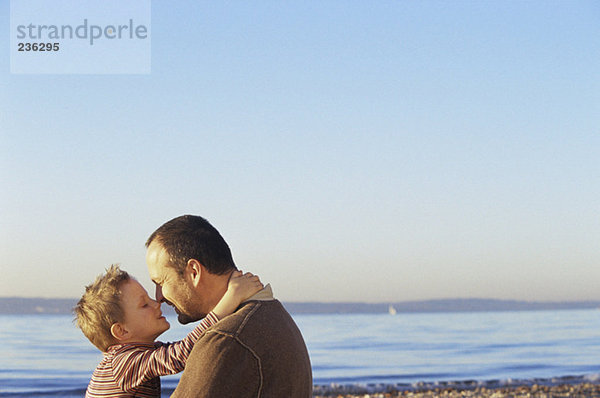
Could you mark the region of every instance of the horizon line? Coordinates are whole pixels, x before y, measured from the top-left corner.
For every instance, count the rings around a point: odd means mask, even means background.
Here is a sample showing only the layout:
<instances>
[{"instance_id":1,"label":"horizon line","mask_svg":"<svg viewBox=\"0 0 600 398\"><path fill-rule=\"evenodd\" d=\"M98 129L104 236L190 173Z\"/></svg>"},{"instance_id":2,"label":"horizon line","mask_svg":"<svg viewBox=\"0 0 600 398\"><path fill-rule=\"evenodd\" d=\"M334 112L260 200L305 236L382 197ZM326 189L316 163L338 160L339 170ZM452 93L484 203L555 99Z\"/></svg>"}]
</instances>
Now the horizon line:
<instances>
[{"instance_id":1,"label":"horizon line","mask_svg":"<svg viewBox=\"0 0 600 398\"><path fill-rule=\"evenodd\" d=\"M557 303L572 303L595 302L600 302L600 298L594 299L573 299L553 300L533 299L501 298L479 297L448 297L444 298L430 298L424 299L402 300L363 301L345 301L341 300L329 301L307 300L287 300L277 299L289 303L313 303L336 304L386 304L407 303L428 302L464 300L462 301L475 300L502 301L507 302L540 303L548 304ZM36 296L0 296L0 299L32 299L55 300L78 300L81 298L73 297L58 297Z\"/></svg>"}]
</instances>

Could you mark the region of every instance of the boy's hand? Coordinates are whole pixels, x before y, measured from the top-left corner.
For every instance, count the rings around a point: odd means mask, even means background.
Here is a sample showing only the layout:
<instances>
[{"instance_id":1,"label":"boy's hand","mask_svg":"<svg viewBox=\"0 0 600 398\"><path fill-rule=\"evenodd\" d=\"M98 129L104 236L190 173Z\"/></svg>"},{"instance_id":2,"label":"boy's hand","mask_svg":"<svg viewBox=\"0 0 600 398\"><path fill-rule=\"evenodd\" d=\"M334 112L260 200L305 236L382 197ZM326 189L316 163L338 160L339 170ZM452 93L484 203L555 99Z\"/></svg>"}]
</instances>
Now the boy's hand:
<instances>
[{"instance_id":1,"label":"boy's hand","mask_svg":"<svg viewBox=\"0 0 600 398\"><path fill-rule=\"evenodd\" d=\"M239 303L250 297L265 287L261 282L258 276L248 272L244 273L241 271L235 271L231 276L229 281L227 294L230 290L235 299L239 299Z\"/></svg>"},{"instance_id":2,"label":"boy's hand","mask_svg":"<svg viewBox=\"0 0 600 398\"><path fill-rule=\"evenodd\" d=\"M229 279L227 291L213 310L213 313L220 319L233 313L242 302L264 288L263 284L260 281L259 277L250 273L244 273L241 271L234 271Z\"/></svg>"}]
</instances>

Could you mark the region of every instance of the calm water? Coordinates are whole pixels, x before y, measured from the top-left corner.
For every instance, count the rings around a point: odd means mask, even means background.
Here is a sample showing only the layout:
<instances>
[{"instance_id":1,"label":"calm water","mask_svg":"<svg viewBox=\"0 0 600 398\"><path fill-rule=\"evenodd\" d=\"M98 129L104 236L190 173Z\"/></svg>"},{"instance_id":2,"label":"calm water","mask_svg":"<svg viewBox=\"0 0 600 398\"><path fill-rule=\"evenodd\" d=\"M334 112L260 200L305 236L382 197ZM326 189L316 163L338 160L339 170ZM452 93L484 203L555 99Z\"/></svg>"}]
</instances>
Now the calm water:
<instances>
[{"instance_id":1,"label":"calm water","mask_svg":"<svg viewBox=\"0 0 600 398\"><path fill-rule=\"evenodd\" d=\"M389 384L444 381L529 379L580 376L593 381L600 379L600 311L596 310L565 311L421 314L375 315L294 315L295 319L303 333L311 356L315 384L360 384L383 383ZM14 316L0 315L0 396L36 397L41 396L82 396L91 374L102 356L72 324L70 315L52 316L48 315ZM160 338L165 342L182 338L190 328L179 325L174 319L170 319L172 328ZM178 375L163 378L164 397L177 385Z\"/></svg>"}]
</instances>

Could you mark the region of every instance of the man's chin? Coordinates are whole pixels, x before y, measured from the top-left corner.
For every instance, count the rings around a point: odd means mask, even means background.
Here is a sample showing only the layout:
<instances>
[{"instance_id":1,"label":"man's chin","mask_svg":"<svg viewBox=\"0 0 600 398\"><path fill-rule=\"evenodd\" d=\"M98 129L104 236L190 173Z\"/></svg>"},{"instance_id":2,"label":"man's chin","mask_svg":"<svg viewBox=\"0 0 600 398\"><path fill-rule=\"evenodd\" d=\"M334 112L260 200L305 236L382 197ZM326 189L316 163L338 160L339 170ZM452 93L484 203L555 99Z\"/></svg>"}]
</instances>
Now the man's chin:
<instances>
[{"instance_id":1,"label":"man's chin","mask_svg":"<svg viewBox=\"0 0 600 398\"><path fill-rule=\"evenodd\" d=\"M185 314L178 314L178 320L180 324L187 324L193 322L193 319L187 315Z\"/></svg>"},{"instance_id":2,"label":"man's chin","mask_svg":"<svg viewBox=\"0 0 600 398\"><path fill-rule=\"evenodd\" d=\"M185 314L179 313L178 316L178 320L180 324L188 324L192 322L195 322L203 318L202 316L198 317L199 316L192 316Z\"/></svg>"}]
</instances>

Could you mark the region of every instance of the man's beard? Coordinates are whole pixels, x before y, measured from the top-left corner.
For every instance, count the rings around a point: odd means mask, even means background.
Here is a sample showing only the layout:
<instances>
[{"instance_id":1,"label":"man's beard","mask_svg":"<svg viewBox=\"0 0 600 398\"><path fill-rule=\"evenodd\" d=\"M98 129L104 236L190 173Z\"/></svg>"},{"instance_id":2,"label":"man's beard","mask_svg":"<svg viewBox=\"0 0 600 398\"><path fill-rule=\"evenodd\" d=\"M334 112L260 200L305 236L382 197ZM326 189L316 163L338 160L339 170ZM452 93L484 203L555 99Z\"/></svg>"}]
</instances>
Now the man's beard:
<instances>
[{"instance_id":1,"label":"man's beard","mask_svg":"<svg viewBox=\"0 0 600 398\"><path fill-rule=\"evenodd\" d=\"M182 287L183 288L181 300L178 301L179 307L170 302L169 303L175 310L178 316L178 322L181 324L188 324L199 320L204 318L206 314L199 311L196 307L200 305L194 298L193 292L187 288L187 285L183 284Z\"/></svg>"}]
</instances>

